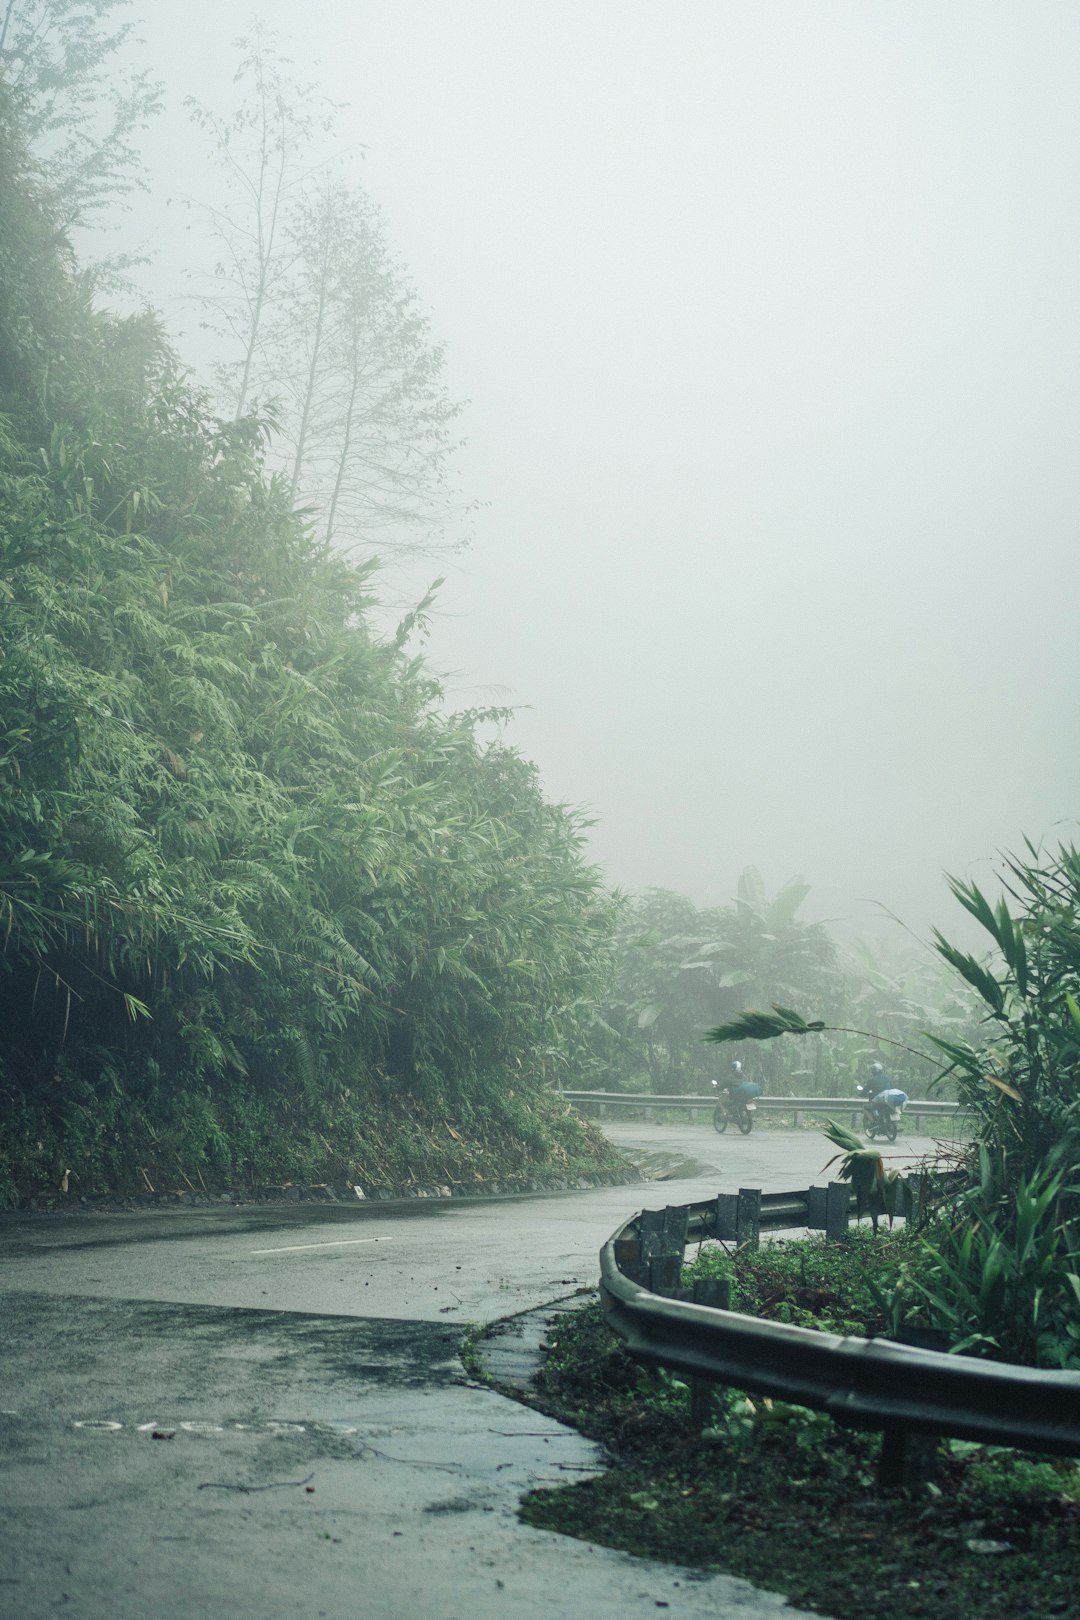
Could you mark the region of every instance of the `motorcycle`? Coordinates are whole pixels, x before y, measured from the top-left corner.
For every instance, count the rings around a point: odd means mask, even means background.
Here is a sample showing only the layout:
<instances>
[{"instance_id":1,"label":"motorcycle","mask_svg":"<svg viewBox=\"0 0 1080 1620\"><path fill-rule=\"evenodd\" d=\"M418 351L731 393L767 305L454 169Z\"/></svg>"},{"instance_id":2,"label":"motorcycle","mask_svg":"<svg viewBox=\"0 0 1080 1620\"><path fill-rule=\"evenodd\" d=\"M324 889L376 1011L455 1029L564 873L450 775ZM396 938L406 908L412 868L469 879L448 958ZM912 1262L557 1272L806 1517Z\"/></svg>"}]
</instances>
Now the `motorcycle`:
<instances>
[{"instance_id":1,"label":"motorcycle","mask_svg":"<svg viewBox=\"0 0 1080 1620\"><path fill-rule=\"evenodd\" d=\"M868 1086L858 1085L855 1090L864 1099L863 1128L868 1140L873 1141L878 1135L893 1143L898 1137L904 1107L907 1101L907 1094L895 1087L871 1095Z\"/></svg>"},{"instance_id":2,"label":"motorcycle","mask_svg":"<svg viewBox=\"0 0 1080 1620\"><path fill-rule=\"evenodd\" d=\"M735 1123L742 1134L747 1135L752 1131L756 1109L754 1097L760 1093L760 1088L750 1082L744 1082L735 1088L719 1086L719 1082L714 1079L712 1085L720 1094L713 1112L713 1124L716 1131L722 1135L730 1123Z\"/></svg>"}]
</instances>

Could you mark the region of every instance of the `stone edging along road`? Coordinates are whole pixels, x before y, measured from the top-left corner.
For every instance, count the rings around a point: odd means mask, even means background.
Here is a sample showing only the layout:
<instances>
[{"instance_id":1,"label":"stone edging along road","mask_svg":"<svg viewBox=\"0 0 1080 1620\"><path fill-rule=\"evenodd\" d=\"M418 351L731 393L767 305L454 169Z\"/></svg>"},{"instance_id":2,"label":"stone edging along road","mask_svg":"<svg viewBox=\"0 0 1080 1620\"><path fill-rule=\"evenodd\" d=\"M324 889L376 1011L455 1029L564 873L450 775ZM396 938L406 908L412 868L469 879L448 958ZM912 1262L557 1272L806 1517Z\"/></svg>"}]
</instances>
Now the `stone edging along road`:
<instances>
[{"instance_id":1,"label":"stone edging along road","mask_svg":"<svg viewBox=\"0 0 1080 1620\"><path fill-rule=\"evenodd\" d=\"M57 1193L21 1200L15 1211L24 1214L136 1211L153 1209L278 1204L331 1205L421 1199L459 1199L576 1191L609 1186L636 1185L643 1179L640 1170L631 1166L624 1172L591 1173L579 1176L510 1177L501 1181L400 1186L316 1185L285 1184L216 1190L185 1190L145 1192L131 1195Z\"/></svg>"}]
</instances>

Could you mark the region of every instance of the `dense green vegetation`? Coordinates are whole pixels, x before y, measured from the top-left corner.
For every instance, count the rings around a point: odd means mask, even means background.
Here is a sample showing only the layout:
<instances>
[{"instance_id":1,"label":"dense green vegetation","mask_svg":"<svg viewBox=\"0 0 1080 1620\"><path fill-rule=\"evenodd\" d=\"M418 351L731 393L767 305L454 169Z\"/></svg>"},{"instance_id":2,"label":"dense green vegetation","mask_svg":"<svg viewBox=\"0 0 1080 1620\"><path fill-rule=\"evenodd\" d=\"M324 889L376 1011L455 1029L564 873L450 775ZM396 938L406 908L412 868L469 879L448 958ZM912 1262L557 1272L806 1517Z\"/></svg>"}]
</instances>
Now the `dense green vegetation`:
<instances>
[{"instance_id":1,"label":"dense green vegetation","mask_svg":"<svg viewBox=\"0 0 1080 1620\"><path fill-rule=\"evenodd\" d=\"M953 882L954 895L990 936L991 950L985 959L959 949L937 932L937 952L981 1000L984 1013L980 1029L971 1039L932 1033L927 1037L946 1060L942 1078L952 1078L962 1101L978 1115L977 1133L961 1161L965 1182L944 1204L922 1236L914 1263L897 1265L887 1309L891 1326L926 1325L944 1334L952 1349L1050 1367L1080 1367L1080 863L1080 852L1063 845L1053 854L1029 847L1025 856L1007 860L1004 895L994 906L975 885ZM747 1039L774 1044L791 1037L821 1040L830 1032L828 1022L776 1004L767 1012L749 1011L708 1032L709 1042L738 1047ZM844 1169L885 1212L888 1183L880 1157L833 1124L828 1134L845 1152Z\"/></svg>"},{"instance_id":2,"label":"dense green vegetation","mask_svg":"<svg viewBox=\"0 0 1080 1620\"><path fill-rule=\"evenodd\" d=\"M979 1116L978 1137L968 1157L969 1185L926 1234L923 1263L912 1278L900 1276L889 1308L898 1323L920 1314L945 1333L955 1349L1050 1367L1080 1367L1080 852L1067 845L1050 854L1028 847L1025 855L1008 860L1003 898L994 906L974 884L953 883L957 899L988 933L994 949L986 961L960 950L938 934L939 953L978 994L984 1008L984 1033L980 1041L938 1041L961 1097Z\"/></svg>"},{"instance_id":3,"label":"dense green vegetation","mask_svg":"<svg viewBox=\"0 0 1080 1620\"><path fill-rule=\"evenodd\" d=\"M262 463L267 430L257 417L222 422L180 369L155 318L109 315L66 247L60 199L26 149L15 105L0 99L0 915L5 1041L0 1070L0 1196L285 1178L467 1184L498 1169L501 1179L558 1163L596 1166L610 1152L560 1104L553 1086L588 1067L589 1022L610 970L614 903L582 856L580 822L543 798L533 768L505 745L480 741L482 715L446 716L435 683L402 634L388 643L371 629L371 575L313 538Z\"/></svg>"},{"instance_id":4,"label":"dense green vegetation","mask_svg":"<svg viewBox=\"0 0 1080 1620\"><path fill-rule=\"evenodd\" d=\"M747 867L731 906L700 908L681 895L655 889L629 902L619 919L620 963L617 994L604 1015L612 1031L611 1070L625 1089L683 1092L702 1090L734 1054L742 1060L746 1072L772 1094L849 1095L875 1058L883 1058L897 1082L912 1095L925 1095L941 1065L927 1032L953 1042L974 1035L973 995L927 950L894 946L887 951L859 939L842 947L823 924L804 921L799 912L810 888L796 879L770 898L759 872ZM746 1037L720 1065L715 1049L702 1041L707 1028L747 1007L806 1002L830 1025L828 1038L807 1049L756 1044Z\"/></svg>"}]
</instances>

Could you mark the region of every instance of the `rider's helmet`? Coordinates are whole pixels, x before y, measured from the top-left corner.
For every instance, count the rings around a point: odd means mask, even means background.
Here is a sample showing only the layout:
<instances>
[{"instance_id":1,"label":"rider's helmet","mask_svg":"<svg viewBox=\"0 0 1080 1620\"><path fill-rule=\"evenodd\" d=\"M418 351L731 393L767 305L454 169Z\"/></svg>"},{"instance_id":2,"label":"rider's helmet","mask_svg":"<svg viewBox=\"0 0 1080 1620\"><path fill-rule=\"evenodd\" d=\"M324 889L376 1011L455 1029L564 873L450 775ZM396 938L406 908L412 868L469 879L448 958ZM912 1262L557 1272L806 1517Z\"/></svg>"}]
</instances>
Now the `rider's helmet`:
<instances>
[{"instance_id":1,"label":"rider's helmet","mask_svg":"<svg viewBox=\"0 0 1080 1620\"><path fill-rule=\"evenodd\" d=\"M884 1066L880 1061L876 1061L871 1064L872 1072L880 1074L884 1072Z\"/></svg>"},{"instance_id":2,"label":"rider's helmet","mask_svg":"<svg viewBox=\"0 0 1080 1620\"><path fill-rule=\"evenodd\" d=\"M737 1077L741 1074L742 1066L741 1061L737 1059L733 1059L730 1065L734 1075Z\"/></svg>"}]
</instances>

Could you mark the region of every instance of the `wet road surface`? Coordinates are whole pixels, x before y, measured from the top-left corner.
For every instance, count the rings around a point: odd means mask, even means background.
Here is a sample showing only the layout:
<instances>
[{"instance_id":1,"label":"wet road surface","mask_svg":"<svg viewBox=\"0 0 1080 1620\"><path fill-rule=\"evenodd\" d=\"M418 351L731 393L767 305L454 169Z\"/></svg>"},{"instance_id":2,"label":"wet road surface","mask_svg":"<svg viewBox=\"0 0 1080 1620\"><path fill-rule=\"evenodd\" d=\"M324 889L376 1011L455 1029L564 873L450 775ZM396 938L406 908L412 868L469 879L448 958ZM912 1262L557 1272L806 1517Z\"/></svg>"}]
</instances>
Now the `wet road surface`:
<instances>
[{"instance_id":1,"label":"wet road surface","mask_svg":"<svg viewBox=\"0 0 1080 1620\"><path fill-rule=\"evenodd\" d=\"M595 1449L571 1431L470 1382L457 1356L464 1324L508 1316L595 1283L600 1244L634 1210L758 1184L772 1191L819 1182L831 1148L818 1134L764 1131L732 1143L703 1128L613 1124L609 1135L671 1181L542 1197L338 1207L300 1206L0 1218L0 1441L6 1461L0 1516L0 1612L9 1620L64 1614L95 1620L362 1616L364 1620L466 1620L569 1617L632 1620L663 1607L685 1617L795 1613L741 1582L649 1563L521 1526L514 1513L522 1491L582 1476L599 1465Z\"/></svg>"},{"instance_id":2,"label":"wet road surface","mask_svg":"<svg viewBox=\"0 0 1080 1620\"><path fill-rule=\"evenodd\" d=\"M640 1207L682 1203L749 1186L775 1191L826 1183L835 1149L818 1131L755 1131L750 1138L719 1136L708 1127L605 1123L608 1136L664 1180L552 1195L527 1195L498 1199L411 1200L386 1204L253 1206L76 1215L0 1216L0 1288L403 1319L485 1322L544 1303L562 1292L597 1282L599 1249L616 1228ZM890 1166L912 1163L935 1146L928 1138L903 1139L885 1153Z\"/></svg>"}]
</instances>

